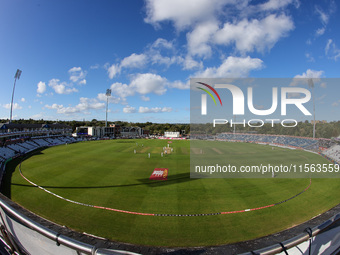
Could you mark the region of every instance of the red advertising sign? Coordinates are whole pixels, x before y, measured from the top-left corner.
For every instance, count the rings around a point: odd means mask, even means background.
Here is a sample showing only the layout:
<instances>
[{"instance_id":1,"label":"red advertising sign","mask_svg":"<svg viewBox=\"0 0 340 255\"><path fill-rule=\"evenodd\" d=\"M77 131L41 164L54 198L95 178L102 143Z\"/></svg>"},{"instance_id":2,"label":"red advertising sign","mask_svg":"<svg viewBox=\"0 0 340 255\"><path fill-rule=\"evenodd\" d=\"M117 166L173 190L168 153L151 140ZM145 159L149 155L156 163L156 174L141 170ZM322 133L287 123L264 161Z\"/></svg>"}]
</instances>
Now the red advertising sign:
<instances>
[{"instance_id":1,"label":"red advertising sign","mask_svg":"<svg viewBox=\"0 0 340 255\"><path fill-rule=\"evenodd\" d=\"M167 180L168 173L168 169L166 168L155 168L151 176L150 177L151 180Z\"/></svg>"}]
</instances>

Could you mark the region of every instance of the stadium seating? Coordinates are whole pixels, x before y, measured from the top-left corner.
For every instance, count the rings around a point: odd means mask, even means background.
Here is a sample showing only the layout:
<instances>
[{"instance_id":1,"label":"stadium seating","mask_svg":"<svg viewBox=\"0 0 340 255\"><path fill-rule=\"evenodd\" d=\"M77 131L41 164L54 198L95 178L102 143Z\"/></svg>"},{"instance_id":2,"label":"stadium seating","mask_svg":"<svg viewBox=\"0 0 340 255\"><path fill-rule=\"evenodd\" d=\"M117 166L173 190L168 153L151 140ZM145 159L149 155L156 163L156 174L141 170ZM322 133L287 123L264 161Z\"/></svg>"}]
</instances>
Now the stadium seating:
<instances>
[{"instance_id":1,"label":"stadium seating","mask_svg":"<svg viewBox=\"0 0 340 255\"><path fill-rule=\"evenodd\" d=\"M5 159L7 159L15 156L16 152L15 154L15 151L9 148L5 147L0 147L0 156L4 158Z\"/></svg>"},{"instance_id":2,"label":"stadium seating","mask_svg":"<svg viewBox=\"0 0 340 255\"><path fill-rule=\"evenodd\" d=\"M319 146L318 143L318 139L306 138L302 137L282 136L269 135L251 134L246 134L222 133L217 135L216 139L223 140L235 141L244 142L263 143L268 144L273 144L292 147L298 148L302 148L304 149L317 151Z\"/></svg>"},{"instance_id":3,"label":"stadium seating","mask_svg":"<svg viewBox=\"0 0 340 255\"><path fill-rule=\"evenodd\" d=\"M4 164L2 163L6 161L5 160L16 156L33 150L41 147L52 146L63 144L77 142L81 140L76 138L70 137L49 137L47 138L36 138L29 141L15 143L2 147L0 147L0 164Z\"/></svg>"},{"instance_id":4,"label":"stadium seating","mask_svg":"<svg viewBox=\"0 0 340 255\"><path fill-rule=\"evenodd\" d=\"M323 154L336 162L340 163L340 145L335 145L330 148L324 151L323 150Z\"/></svg>"}]
</instances>

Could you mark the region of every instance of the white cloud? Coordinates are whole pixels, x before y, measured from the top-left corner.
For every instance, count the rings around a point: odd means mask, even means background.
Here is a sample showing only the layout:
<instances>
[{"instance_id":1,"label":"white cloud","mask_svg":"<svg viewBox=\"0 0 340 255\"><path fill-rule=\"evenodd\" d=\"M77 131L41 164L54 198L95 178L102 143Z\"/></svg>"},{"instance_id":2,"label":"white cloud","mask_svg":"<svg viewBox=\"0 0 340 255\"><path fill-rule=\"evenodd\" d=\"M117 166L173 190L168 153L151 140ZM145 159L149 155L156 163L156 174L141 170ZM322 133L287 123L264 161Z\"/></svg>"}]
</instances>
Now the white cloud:
<instances>
[{"instance_id":1,"label":"white cloud","mask_svg":"<svg viewBox=\"0 0 340 255\"><path fill-rule=\"evenodd\" d=\"M319 71L308 69L307 71L301 74L295 76L289 86L297 86L300 84L302 84L307 86L311 85L309 83L311 79L312 79L314 86L315 84L320 82L320 78L323 76L324 72L325 71L319 70ZM320 86L325 89L326 85L322 83Z\"/></svg>"},{"instance_id":2,"label":"white cloud","mask_svg":"<svg viewBox=\"0 0 340 255\"><path fill-rule=\"evenodd\" d=\"M192 57L188 55L188 57L187 55L183 62L183 66L184 70L201 69L203 68L203 65L202 61L199 62L193 59Z\"/></svg>"},{"instance_id":3,"label":"white cloud","mask_svg":"<svg viewBox=\"0 0 340 255\"><path fill-rule=\"evenodd\" d=\"M185 83L184 83L181 81L175 81L168 84L169 89L170 88L185 89L189 89L190 87L190 82L189 80Z\"/></svg>"},{"instance_id":4,"label":"white cloud","mask_svg":"<svg viewBox=\"0 0 340 255\"><path fill-rule=\"evenodd\" d=\"M119 64L112 64L108 69L109 78L111 79L121 72L123 68L142 68L146 65L147 61L147 56L144 54L138 54L134 53L129 56L124 58Z\"/></svg>"},{"instance_id":5,"label":"white cloud","mask_svg":"<svg viewBox=\"0 0 340 255\"><path fill-rule=\"evenodd\" d=\"M14 109L12 110L19 110L23 108L17 103L14 103L12 108ZM10 109L11 108L11 104L10 103L8 104L4 104L3 107L7 109Z\"/></svg>"},{"instance_id":6,"label":"white cloud","mask_svg":"<svg viewBox=\"0 0 340 255\"><path fill-rule=\"evenodd\" d=\"M212 46L219 45L234 46L235 50L243 54L249 52L257 51L262 52L269 50L282 38L295 28L291 17L286 15L282 10L292 3L297 9L299 6L299 0L270 0L260 4L252 4L252 1L246 0L146 0L146 17L144 21L153 25L159 29L162 22L171 22L178 31L188 30L187 35L187 47L189 55L206 58L212 56ZM189 65L185 65L185 69L191 69ZM255 14L262 18L254 18Z\"/></svg>"},{"instance_id":7,"label":"white cloud","mask_svg":"<svg viewBox=\"0 0 340 255\"><path fill-rule=\"evenodd\" d=\"M321 70L319 71L308 69L308 70L300 75L297 75L293 78L321 78L321 77L324 73L325 72Z\"/></svg>"},{"instance_id":8,"label":"white cloud","mask_svg":"<svg viewBox=\"0 0 340 255\"><path fill-rule=\"evenodd\" d=\"M78 91L77 89L72 87L63 81L61 84L59 79L51 79L48 85L58 94L70 94Z\"/></svg>"},{"instance_id":9,"label":"white cloud","mask_svg":"<svg viewBox=\"0 0 340 255\"><path fill-rule=\"evenodd\" d=\"M159 27L159 23L165 21L172 21L177 30L182 30L190 26L199 21L208 19L214 15L218 11L223 9L223 6L229 3L233 4L243 1L229 0L164 0L146 0L146 10L147 16L144 21L153 25L156 27Z\"/></svg>"},{"instance_id":10,"label":"white cloud","mask_svg":"<svg viewBox=\"0 0 340 255\"><path fill-rule=\"evenodd\" d=\"M46 90L46 86L45 82L40 81L37 85L37 93L39 94L43 94Z\"/></svg>"},{"instance_id":11,"label":"white cloud","mask_svg":"<svg viewBox=\"0 0 340 255\"><path fill-rule=\"evenodd\" d=\"M159 95L163 95L166 91L166 86L168 83L166 79L158 75L150 73L146 73L142 74L138 74L133 77L129 85L121 83L115 83L111 85L112 92L120 97L124 98L129 96L133 96L136 93L143 95L147 94L152 93Z\"/></svg>"},{"instance_id":12,"label":"white cloud","mask_svg":"<svg viewBox=\"0 0 340 255\"><path fill-rule=\"evenodd\" d=\"M315 7L315 11L317 15L318 15L322 25L322 27L317 29L315 33L316 38L317 37L320 36L324 34L326 30L326 28L328 24L332 13L334 13L336 9L336 5L334 1L330 1L329 7L327 11L322 10L321 7L316 5Z\"/></svg>"},{"instance_id":13,"label":"white cloud","mask_svg":"<svg viewBox=\"0 0 340 255\"><path fill-rule=\"evenodd\" d=\"M135 92L130 86L126 84L120 83L117 82L117 83L112 84L110 88L111 88L112 92L119 96L123 98L130 96L132 96L136 93Z\"/></svg>"},{"instance_id":14,"label":"white cloud","mask_svg":"<svg viewBox=\"0 0 340 255\"><path fill-rule=\"evenodd\" d=\"M76 72L80 72L82 70L81 67L74 67L70 69L69 72L70 73Z\"/></svg>"},{"instance_id":15,"label":"white cloud","mask_svg":"<svg viewBox=\"0 0 340 255\"><path fill-rule=\"evenodd\" d=\"M160 65L164 65L167 67L174 64L181 64L183 63L183 59L178 52L178 51L174 45L174 42L162 38L158 38L156 41L149 46L148 47L144 54L147 56L147 62L151 62L154 66L156 64Z\"/></svg>"},{"instance_id":16,"label":"white cloud","mask_svg":"<svg viewBox=\"0 0 340 255\"><path fill-rule=\"evenodd\" d=\"M135 113L136 112L136 108L135 107L127 106L123 108L123 112L126 113Z\"/></svg>"},{"instance_id":17,"label":"white cloud","mask_svg":"<svg viewBox=\"0 0 340 255\"><path fill-rule=\"evenodd\" d=\"M21 102L25 102L27 100L25 98L21 98L20 100Z\"/></svg>"},{"instance_id":18,"label":"white cloud","mask_svg":"<svg viewBox=\"0 0 340 255\"><path fill-rule=\"evenodd\" d=\"M158 95L163 95L166 91L166 84L167 80L164 78L158 75L150 73L146 73L142 74L137 74L131 82L130 84L130 88L134 89L137 93L141 94L145 94L154 93Z\"/></svg>"},{"instance_id":19,"label":"white cloud","mask_svg":"<svg viewBox=\"0 0 340 255\"><path fill-rule=\"evenodd\" d=\"M280 38L287 36L288 32L295 28L292 19L284 14L279 15L271 14L266 17L262 19L251 19L253 20L244 19L238 22L230 23L228 22L224 24L223 28L217 31L214 37L216 44L226 45L235 44L236 50L242 53L257 51L262 52L266 50L270 50L277 42Z\"/></svg>"},{"instance_id":20,"label":"white cloud","mask_svg":"<svg viewBox=\"0 0 340 255\"><path fill-rule=\"evenodd\" d=\"M188 51L190 55L196 55L200 57L210 57L212 54L212 50L210 45L208 45L208 42L211 42L213 37L218 30L218 22L214 20L210 20L210 21L205 22L198 25L193 29L193 31L187 34L188 47Z\"/></svg>"},{"instance_id":21,"label":"white cloud","mask_svg":"<svg viewBox=\"0 0 340 255\"><path fill-rule=\"evenodd\" d=\"M84 79L80 81L77 83L80 85L86 85L87 81L86 83L86 79Z\"/></svg>"},{"instance_id":22,"label":"white cloud","mask_svg":"<svg viewBox=\"0 0 340 255\"><path fill-rule=\"evenodd\" d=\"M173 43L163 38L159 38L152 44L151 48L159 48L174 49L174 47Z\"/></svg>"},{"instance_id":23,"label":"white cloud","mask_svg":"<svg viewBox=\"0 0 340 255\"><path fill-rule=\"evenodd\" d=\"M249 56L244 58L240 57L233 57L231 56L226 59L223 62L219 67L213 67L207 68L202 72L195 73L195 77L206 78L223 78L228 77L232 78L247 77L250 71L263 68L263 60L256 58L250 58Z\"/></svg>"},{"instance_id":24,"label":"white cloud","mask_svg":"<svg viewBox=\"0 0 340 255\"><path fill-rule=\"evenodd\" d=\"M272 10L276 10L281 9L285 7L290 4L294 3L297 8L299 7L299 1L297 0L269 0L269 1L262 4L260 4L257 6L256 7L261 10L265 11Z\"/></svg>"},{"instance_id":25,"label":"white cloud","mask_svg":"<svg viewBox=\"0 0 340 255\"><path fill-rule=\"evenodd\" d=\"M79 104L73 107L71 106L65 107L62 105L54 104L50 105L46 105L44 106L48 109L52 109L57 110L57 113L60 114L70 115L76 113L88 113L89 110L97 110L105 108L105 103L98 102L98 100L97 99L93 99L81 97L79 101L80 101Z\"/></svg>"},{"instance_id":26,"label":"white cloud","mask_svg":"<svg viewBox=\"0 0 340 255\"><path fill-rule=\"evenodd\" d=\"M172 108L170 107L162 107L164 108L156 107L151 108L145 107L140 106L138 112L141 113L158 113L171 112L172 110Z\"/></svg>"},{"instance_id":27,"label":"white cloud","mask_svg":"<svg viewBox=\"0 0 340 255\"><path fill-rule=\"evenodd\" d=\"M331 38L327 42L325 49L325 51L326 57L327 55L329 59L332 59L336 61L340 58L340 49L338 49L336 45Z\"/></svg>"},{"instance_id":28,"label":"white cloud","mask_svg":"<svg viewBox=\"0 0 340 255\"><path fill-rule=\"evenodd\" d=\"M118 74L119 74L121 70L119 65L115 64L111 65L108 69L109 78L112 79Z\"/></svg>"},{"instance_id":29,"label":"white cloud","mask_svg":"<svg viewBox=\"0 0 340 255\"><path fill-rule=\"evenodd\" d=\"M317 29L315 33L316 36L320 36L324 34L325 32L325 27L324 27Z\"/></svg>"},{"instance_id":30,"label":"white cloud","mask_svg":"<svg viewBox=\"0 0 340 255\"><path fill-rule=\"evenodd\" d=\"M327 42L325 49L325 54L327 55L329 51L331 45L333 41L331 40L333 39L329 39Z\"/></svg>"},{"instance_id":31,"label":"white cloud","mask_svg":"<svg viewBox=\"0 0 340 255\"><path fill-rule=\"evenodd\" d=\"M111 97L108 97L108 102L110 103L118 104L119 103L123 101L125 101L121 99L121 98L113 96L109 96ZM102 101L107 102L107 97L105 93L100 93L97 95L97 99L100 101Z\"/></svg>"},{"instance_id":32,"label":"white cloud","mask_svg":"<svg viewBox=\"0 0 340 255\"><path fill-rule=\"evenodd\" d=\"M80 85L85 85L86 83L85 76L86 78L86 72L83 71L81 67L74 67L70 69L69 70L68 72L70 76L70 80L75 83L78 83Z\"/></svg>"},{"instance_id":33,"label":"white cloud","mask_svg":"<svg viewBox=\"0 0 340 255\"><path fill-rule=\"evenodd\" d=\"M95 64L95 65L90 66L90 69L99 69L100 65L99 64Z\"/></svg>"},{"instance_id":34,"label":"white cloud","mask_svg":"<svg viewBox=\"0 0 340 255\"><path fill-rule=\"evenodd\" d=\"M147 61L146 55L142 54L136 54L134 53L129 56L125 58L121 61L120 66L122 68L142 68L146 63L146 59Z\"/></svg>"},{"instance_id":35,"label":"white cloud","mask_svg":"<svg viewBox=\"0 0 340 255\"><path fill-rule=\"evenodd\" d=\"M35 114L30 116L31 119L39 120L40 119L46 119L46 114L43 113L43 112L39 112L41 113ZM50 118L53 119L53 117Z\"/></svg>"},{"instance_id":36,"label":"white cloud","mask_svg":"<svg viewBox=\"0 0 340 255\"><path fill-rule=\"evenodd\" d=\"M51 105L45 105L44 107L48 109L62 109L63 107L63 105L53 104Z\"/></svg>"},{"instance_id":37,"label":"white cloud","mask_svg":"<svg viewBox=\"0 0 340 255\"><path fill-rule=\"evenodd\" d=\"M315 6L315 10L316 12L319 16L319 18L323 25L327 25L330 17L328 13L327 15L319 6Z\"/></svg>"},{"instance_id":38,"label":"white cloud","mask_svg":"<svg viewBox=\"0 0 340 255\"><path fill-rule=\"evenodd\" d=\"M141 98L143 101L150 101L150 97L149 97L142 95Z\"/></svg>"}]
</instances>

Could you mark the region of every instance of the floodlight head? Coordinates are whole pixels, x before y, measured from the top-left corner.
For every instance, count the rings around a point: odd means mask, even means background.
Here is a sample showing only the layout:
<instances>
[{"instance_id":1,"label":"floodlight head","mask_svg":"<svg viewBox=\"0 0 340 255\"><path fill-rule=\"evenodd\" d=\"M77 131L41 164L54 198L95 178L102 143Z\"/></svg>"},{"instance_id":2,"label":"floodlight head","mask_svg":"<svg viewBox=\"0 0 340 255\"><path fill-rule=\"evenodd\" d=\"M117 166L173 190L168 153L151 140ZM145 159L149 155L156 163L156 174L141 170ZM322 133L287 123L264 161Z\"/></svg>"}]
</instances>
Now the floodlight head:
<instances>
[{"instance_id":1,"label":"floodlight head","mask_svg":"<svg viewBox=\"0 0 340 255\"><path fill-rule=\"evenodd\" d=\"M111 96L111 89L107 89L106 92L106 96Z\"/></svg>"},{"instance_id":2,"label":"floodlight head","mask_svg":"<svg viewBox=\"0 0 340 255\"><path fill-rule=\"evenodd\" d=\"M16 79L20 79L20 78L22 71L18 69L17 70L14 78Z\"/></svg>"}]
</instances>

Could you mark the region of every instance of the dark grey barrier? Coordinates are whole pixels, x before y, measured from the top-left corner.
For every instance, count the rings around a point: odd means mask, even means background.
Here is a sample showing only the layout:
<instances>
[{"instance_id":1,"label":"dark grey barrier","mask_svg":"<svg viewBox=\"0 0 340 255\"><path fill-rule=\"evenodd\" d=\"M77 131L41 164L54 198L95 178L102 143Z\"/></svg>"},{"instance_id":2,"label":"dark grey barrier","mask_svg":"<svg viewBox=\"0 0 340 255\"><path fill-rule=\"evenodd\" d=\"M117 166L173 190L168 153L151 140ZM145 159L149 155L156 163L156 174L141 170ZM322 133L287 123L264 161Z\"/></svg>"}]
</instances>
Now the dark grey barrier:
<instances>
[{"instance_id":1,"label":"dark grey barrier","mask_svg":"<svg viewBox=\"0 0 340 255\"><path fill-rule=\"evenodd\" d=\"M9 246L19 254L49 254L53 255L64 254L74 254L78 255L83 254L99 255L116 254L137 254L131 252L98 248L92 245L81 242L60 234L43 226L18 212L4 201L0 197L0 224L2 235Z\"/></svg>"},{"instance_id":2,"label":"dark grey barrier","mask_svg":"<svg viewBox=\"0 0 340 255\"><path fill-rule=\"evenodd\" d=\"M339 213L328 220L317 226L313 228L306 228L304 232L299 235L285 241L264 248L249 252L241 254L242 255L252 255L256 254L263 255L267 255L276 254L282 252L288 254L287 250L297 246L301 244L322 233L333 225L340 222L340 213ZM309 244L309 249L311 249L311 241Z\"/></svg>"}]
</instances>

